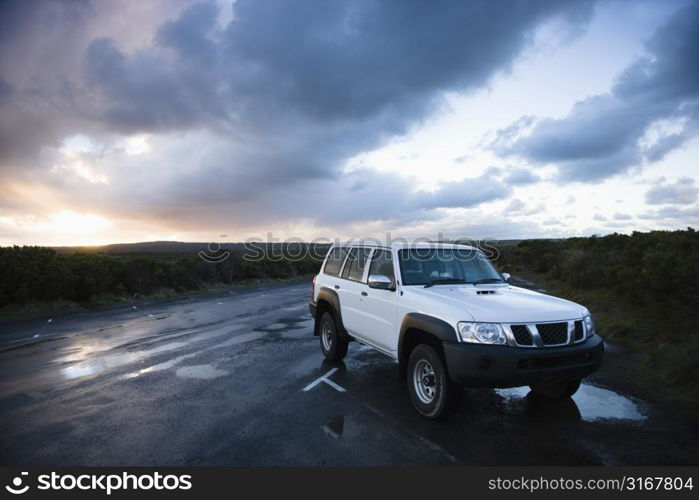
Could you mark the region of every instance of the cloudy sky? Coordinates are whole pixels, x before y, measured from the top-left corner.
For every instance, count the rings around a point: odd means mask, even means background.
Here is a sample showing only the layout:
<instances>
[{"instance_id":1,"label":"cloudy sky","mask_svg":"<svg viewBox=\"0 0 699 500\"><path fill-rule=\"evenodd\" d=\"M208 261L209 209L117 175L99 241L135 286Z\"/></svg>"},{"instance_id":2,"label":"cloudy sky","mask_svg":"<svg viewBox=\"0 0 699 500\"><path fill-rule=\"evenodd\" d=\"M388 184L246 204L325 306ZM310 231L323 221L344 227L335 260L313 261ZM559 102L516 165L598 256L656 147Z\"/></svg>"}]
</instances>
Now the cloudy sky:
<instances>
[{"instance_id":1,"label":"cloudy sky","mask_svg":"<svg viewBox=\"0 0 699 500\"><path fill-rule=\"evenodd\" d=\"M17 0L0 2L0 244L68 245L159 240L236 241L272 233L278 238L346 237L372 235L489 238L555 237L699 226L699 3L687 1L400 1L250 0L198 2L176 0L56 1Z\"/></svg>"}]
</instances>

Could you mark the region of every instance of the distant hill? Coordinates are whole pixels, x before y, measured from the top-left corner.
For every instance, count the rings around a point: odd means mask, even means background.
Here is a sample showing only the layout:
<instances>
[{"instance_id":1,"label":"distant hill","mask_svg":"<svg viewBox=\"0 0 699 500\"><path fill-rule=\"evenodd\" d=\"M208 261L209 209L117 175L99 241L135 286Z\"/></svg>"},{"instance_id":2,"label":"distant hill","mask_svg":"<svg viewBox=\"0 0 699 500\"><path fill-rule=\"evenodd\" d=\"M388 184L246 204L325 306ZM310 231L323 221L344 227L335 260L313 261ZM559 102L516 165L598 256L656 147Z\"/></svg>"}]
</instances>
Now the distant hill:
<instances>
[{"instance_id":1,"label":"distant hill","mask_svg":"<svg viewBox=\"0 0 699 500\"><path fill-rule=\"evenodd\" d=\"M197 242L157 241L151 242L125 243L98 246L69 246L53 247L57 252L62 253L89 252L87 253L116 253L120 254L125 253L195 253L201 250L207 250L211 243ZM241 250L245 247L243 243L221 243L219 247L231 250Z\"/></svg>"},{"instance_id":2,"label":"distant hill","mask_svg":"<svg viewBox=\"0 0 699 500\"><path fill-rule=\"evenodd\" d=\"M243 252L245 248L245 244L240 242L222 243L216 242L189 242L167 241L154 241L152 242L126 243L114 244L99 246L69 246L51 247L57 252L63 254L69 254L78 252L95 253L125 254L136 253L152 253L185 254L197 253L201 251L209 252L209 246L214 250L218 249ZM269 245L279 248L284 244L280 243L268 244L259 242L255 242L256 248L262 248ZM295 242L290 245L296 245Z\"/></svg>"},{"instance_id":3,"label":"distant hill","mask_svg":"<svg viewBox=\"0 0 699 500\"><path fill-rule=\"evenodd\" d=\"M200 251L207 251L212 244L214 249L218 243L220 249L226 249L232 251L243 251L245 247L245 243L239 242L226 243L163 241L153 241L151 242L124 243L96 246L66 246L52 247L59 253L65 254L78 252L97 253L127 254L132 253L167 253L171 254L184 253L196 253ZM515 246L523 240L519 239L514 239L510 240L487 240L496 246ZM541 241L561 241L561 239L547 239L545 238ZM258 248L268 244L255 242ZM280 248L282 243L269 244ZM326 246L326 244L321 244L318 246Z\"/></svg>"}]
</instances>

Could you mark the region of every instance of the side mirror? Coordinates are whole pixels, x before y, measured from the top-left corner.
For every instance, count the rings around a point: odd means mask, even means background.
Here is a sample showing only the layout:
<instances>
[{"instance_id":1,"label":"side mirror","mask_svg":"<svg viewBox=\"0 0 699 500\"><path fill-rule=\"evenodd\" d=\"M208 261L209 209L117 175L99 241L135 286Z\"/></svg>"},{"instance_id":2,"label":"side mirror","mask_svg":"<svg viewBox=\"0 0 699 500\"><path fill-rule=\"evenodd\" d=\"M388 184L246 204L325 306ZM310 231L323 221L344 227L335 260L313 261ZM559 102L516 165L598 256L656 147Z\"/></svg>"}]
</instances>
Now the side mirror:
<instances>
[{"instance_id":1,"label":"side mirror","mask_svg":"<svg viewBox=\"0 0 699 500\"><path fill-rule=\"evenodd\" d=\"M502 278L507 282L510 278L512 276L508 273L501 273Z\"/></svg>"},{"instance_id":2,"label":"side mirror","mask_svg":"<svg viewBox=\"0 0 699 500\"><path fill-rule=\"evenodd\" d=\"M388 277L384 275L380 275L370 275L368 278L368 286L373 289L390 290L394 289L393 285L393 281Z\"/></svg>"}]
</instances>

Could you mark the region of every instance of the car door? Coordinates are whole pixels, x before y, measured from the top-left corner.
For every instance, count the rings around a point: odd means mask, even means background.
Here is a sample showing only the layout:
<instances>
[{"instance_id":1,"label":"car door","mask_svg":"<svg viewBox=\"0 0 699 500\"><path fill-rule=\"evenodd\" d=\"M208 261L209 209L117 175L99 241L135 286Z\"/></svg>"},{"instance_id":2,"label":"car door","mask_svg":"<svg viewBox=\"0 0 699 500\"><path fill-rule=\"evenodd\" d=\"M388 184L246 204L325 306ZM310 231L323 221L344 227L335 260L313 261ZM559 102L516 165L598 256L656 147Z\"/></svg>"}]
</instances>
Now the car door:
<instances>
[{"instance_id":1,"label":"car door","mask_svg":"<svg viewBox=\"0 0 699 500\"><path fill-rule=\"evenodd\" d=\"M342 319L344 326L351 335L356 335L361 328L362 314L362 298L363 284L362 282L365 277L365 267L371 251L371 248L355 247L351 249L342 269L338 282L339 288L337 291L340 300Z\"/></svg>"},{"instance_id":2,"label":"car door","mask_svg":"<svg viewBox=\"0 0 699 500\"><path fill-rule=\"evenodd\" d=\"M393 282L395 289L395 271L391 251L387 249L375 249L371 256L366 275L362 283L357 284L360 288L360 306L358 307L357 334L369 343L394 355L397 350L396 320L397 302L397 294L395 290L370 289L367 283L369 275L382 274L388 276Z\"/></svg>"}]
</instances>

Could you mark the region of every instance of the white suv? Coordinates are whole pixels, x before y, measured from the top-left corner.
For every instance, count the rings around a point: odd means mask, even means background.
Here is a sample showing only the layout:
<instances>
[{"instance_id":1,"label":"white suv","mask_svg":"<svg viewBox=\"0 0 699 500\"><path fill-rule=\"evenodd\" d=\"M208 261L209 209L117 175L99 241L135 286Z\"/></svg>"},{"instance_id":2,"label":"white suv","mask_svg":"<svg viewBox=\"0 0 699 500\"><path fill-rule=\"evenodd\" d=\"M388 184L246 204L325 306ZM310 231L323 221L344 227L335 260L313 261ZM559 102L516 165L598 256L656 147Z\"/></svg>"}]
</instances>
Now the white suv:
<instances>
[{"instance_id":1,"label":"white suv","mask_svg":"<svg viewBox=\"0 0 699 500\"><path fill-rule=\"evenodd\" d=\"M323 354L329 360L340 361L345 355L350 341L355 340L371 347L398 361L400 377L408 382L409 394L415 408L425 417L436 419L455 406L461 396L461 387L512 387L529 385L535 395L552 398L569 397L577 391L581 379L600 368L604 350L603 340L596 335L589 311L580 304L511 285L507 282L509 275L499 273L480 250L464 245L435 243L378 245L378 244L333 245L326 257L321 271L313 280L312 300L309 305Z\"/></svg>"}]
</instances>

